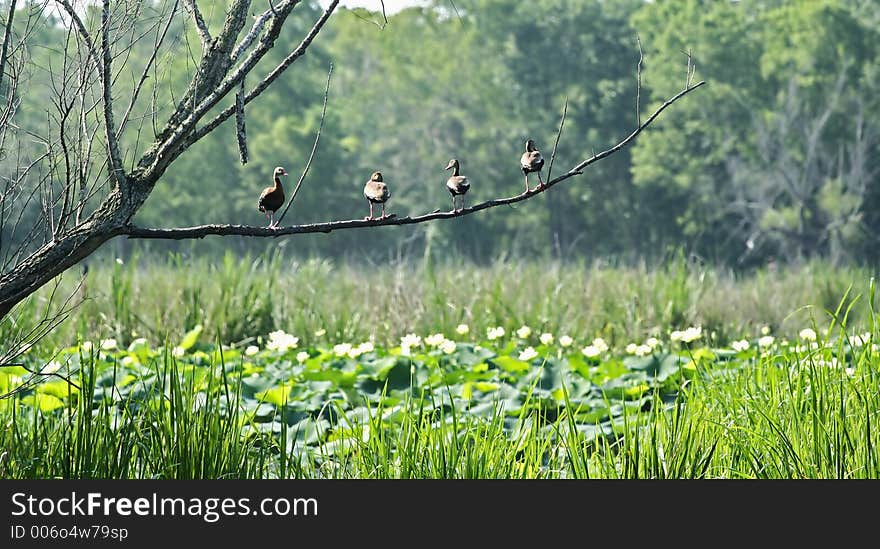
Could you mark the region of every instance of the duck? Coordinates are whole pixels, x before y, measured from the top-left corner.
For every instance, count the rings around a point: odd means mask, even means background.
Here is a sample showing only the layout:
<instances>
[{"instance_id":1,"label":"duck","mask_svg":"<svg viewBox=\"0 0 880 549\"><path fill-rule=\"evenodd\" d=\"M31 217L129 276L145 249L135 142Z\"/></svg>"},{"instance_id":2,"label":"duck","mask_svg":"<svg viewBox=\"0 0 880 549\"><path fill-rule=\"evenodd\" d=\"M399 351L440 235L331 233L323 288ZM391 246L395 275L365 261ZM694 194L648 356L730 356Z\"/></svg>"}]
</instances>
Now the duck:
<instances>
[{"instance_id":1,"label":"duck","mask_svg":"<svg viewBox=\"0 0 880 549\"><path fill-rule=\"evenodd\" d=\"M521 169L525 176L525 192L532 190L539 190L544 188L545 184L542 179L541 172L545 162L543 157L537 148L533 139L528 139L525 144L526 151L521 155ZM529 188L528 174L537 172L539 181L539 185L534 189Z\"/></svg>"},{"instance_id":2,"label":"duck","mask_svg":"<svg viewBox=\"0 0 880 549\"><path fill-rule=\"evenodd\" d=\"M464 209L465 201L465 195L471 187L467 177L460 174L460 161L454 158L448 162L445 170L453 169L453 174L447 179L446 186L452 196L453 208L453 212L459 211ZM456 208L456 196L461 196L461 209Z\"/></svg>"},{"instance_id":3,"label":"duck","mask_svg":"<svg viewBox=\"0 0 880 549\"><path fill-rule=\"evenodd\" d=\"M273 228L277 227L274 217L275 212L284 204L285 198L284 190L281 181L282 176L289 175L283 167L279 166L275 168L273 173L274 185L266 188L261 192L258 203L258 210L265 213L269 222L268 228Z\"/></svg>"},{"instance_id":4,"label":"duck","mask_svg":"<svg viewBox=\"0 0 880 549\"><path fill-rule=\"evenodd\" d=\"M370 179L366 182L363 193L370 206L370 215L364 219L369 220L375 220L373 210L374 204L381 204L382 210L382 215L379 219L384 219L388 217L385 211L385 203L390 197L390 192L386 183L384 182L382 173L378 171L372 173Z\"/></svg>"}]
</instances>

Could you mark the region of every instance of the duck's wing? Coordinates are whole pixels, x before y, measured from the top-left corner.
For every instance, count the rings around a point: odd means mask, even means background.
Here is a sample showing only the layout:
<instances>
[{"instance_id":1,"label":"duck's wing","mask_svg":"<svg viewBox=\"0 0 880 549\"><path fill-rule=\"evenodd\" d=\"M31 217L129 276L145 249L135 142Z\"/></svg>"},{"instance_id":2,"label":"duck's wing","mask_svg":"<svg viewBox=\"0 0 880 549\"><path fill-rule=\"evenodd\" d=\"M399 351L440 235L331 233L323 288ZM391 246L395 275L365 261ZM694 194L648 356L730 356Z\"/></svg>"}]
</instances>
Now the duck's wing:
<instances>
[{"instance_id":1,"label":"duck's wing","mask_svg":"<svg viewBox=\"0 0 880 549\"><path fill-rule=\"evenodd\" d=\"M364 195L366 199L375 202L384 202L390 197L390 193L386 184L382 182L371 181L367 182L364 188Z\"/></svg>"},{"instance_id":2,"label":"duck's wing","mask_svg":"<svg viewBox=\"0 0 880 549\"><path fill-rule=\"evenodd\" d=\"M466 176L453 176L448 179L446 185L449 190L457 194L463 194L469 190L470 184Z\"/></svg>"}]
</instances>

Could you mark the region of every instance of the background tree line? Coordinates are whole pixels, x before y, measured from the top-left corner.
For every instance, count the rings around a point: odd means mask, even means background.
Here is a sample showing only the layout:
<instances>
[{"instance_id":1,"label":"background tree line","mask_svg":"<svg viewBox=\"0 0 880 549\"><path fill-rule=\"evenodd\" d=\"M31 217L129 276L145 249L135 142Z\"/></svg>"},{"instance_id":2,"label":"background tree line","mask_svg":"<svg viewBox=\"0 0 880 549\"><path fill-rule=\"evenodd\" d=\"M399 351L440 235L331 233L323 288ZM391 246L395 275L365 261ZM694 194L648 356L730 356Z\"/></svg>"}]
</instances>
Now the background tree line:
<instances>
[{"instance_id":1,"label":"background tree line","mask_svg":"<svg viewBox=\"0 0 880 549\"><path fill-rule=\"evenodd\" d=\"M305 182L284 223L298 223L362 217L368 212L361 190L371 171L382 170L392 191L389 211L404 215L451 208L443 167L455 156L472 182L469 203L522 192L518 161L525 139L532 136L549 158L563 106L568 101L567 118L554 165L555 173L616 142L637 126L637 68L642 52L638 106L642 116L685 85L688 59L708 86L680 103L640 137L635 146L591 167L585 175L509 211L501 209L438 224L273 240L229 238L180 243L115 241L115 254L138 250L214 253L282 248L288 253L365 259L396 255L438 257L452 253L483 262L501 255L655 261L682 250L707 261L737 268L822 256L837 262L874 263L880 248L880 189L877 184L880 141L880 6L874 0L773 0L645 2L641 0L458 0L456 13L446 0L436 0L428 7L407 9L387 19L363 10L342 10L333 18L299 66L246 108L250 162L240 165L233 120L189 150L168 170L135 221L144 227L214 223L265 224L255 202L277 164L288 169L293 185L308 158L318 126L329 62L334 63L330 97L320 145ZM76 38L57 20L20 17L16 32L29 35L29 54L39 68L24 75L16 132L44 126L64 109L52 103L57 45ZM129 144L151 141L182 92L195 65L196 35L181 17L168 31L173 47L169 65L149 76L161 85L137 104L150 106L150 120L127 126L122 138ZM298 6L280 40L297 40L321 11L315 1ZM153 50L142 40L114 77L135 82ZM42 153L41 144L18 139L15 150L4 148L2 161L16 164ZM203 7L209 27L223 24L223 1ZM18 211L25 217L40 199L20 197ZM273 66L284 53L272 50L264 62ZM51 163L39 162L35 170L53 169Z\"/></svg>"}]
</instances>

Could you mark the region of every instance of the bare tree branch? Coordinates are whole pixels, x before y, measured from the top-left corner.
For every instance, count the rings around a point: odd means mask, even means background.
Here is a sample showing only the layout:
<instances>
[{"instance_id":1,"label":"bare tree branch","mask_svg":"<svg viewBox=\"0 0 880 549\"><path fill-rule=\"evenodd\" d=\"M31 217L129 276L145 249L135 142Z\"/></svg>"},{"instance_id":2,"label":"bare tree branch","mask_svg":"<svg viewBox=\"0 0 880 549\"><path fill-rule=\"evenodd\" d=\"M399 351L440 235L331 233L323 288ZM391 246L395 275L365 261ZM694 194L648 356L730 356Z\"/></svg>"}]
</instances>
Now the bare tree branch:
<instances>
[{"instance_id":1,"label":"bare tree branch","mask_svg":"<svg viewBox=\"0 0 880 549\"><path fill-rule=\"evenodd\" d=\"M207 25L197 5L196 0L184 0L184 7L186 10L192 17L204 51L209 48L212 39L209 32Z\"/></svg>"},{"instance_id":2,"label":"bare tree branch","mask_svg":"<svg viewBox=\"0 0 880 549\"><path fill-rule=\"evenodd\" d=\"M0 83L1 85L5 77L6 65L10 40L12 35L12 28L17 0L11 0L5 26L2 47L0 50Z\"/></svg>"},{"instance_id":3,"label":"bare tree branch","mask_svg":"<svg viewBox=\"0 0 880 549\"><path fill-rule=\"evenodd\" d=\"M279 225L283 219L294 200L308 172L317 149L325 119L329 93L333 65L331 61L329 68L323 101L321 117L313 146L304 169L287 204L278 220Z\"/></svg>"},{"instance_id":4,"label":"bare tree branch","mask_svg":"<svg viewBox=\"0 0 880 549\"><path fill-rule=\"evenodd\" d=\"M525 201L574 176L581 175L587 166L613 154L629 144L669 106L682 97L706 83L701 81L680 92L666 101L640 126L616 145L585 160L564 174L547 182L543 188L537 188L515 196L486 201L458 211L436 211L413 217L399 217L393 216L378 220L370 220L358 219L307 224L275 228L240 225L214 224L183 228L162 229L158 228L145 228L129 225L120 232L129 238L146 239L166 239L175 240L203 238L207 236L226 236L275 237L287 235L315 233L327 233L337 230L382 226L410 225L436 220L460 217L491 208Z\"/></svg>"},{"instance_id":5,"label":"bare tree branch","mask_svg":"<svg viewBox=\"0 0 880 549\"><path fill-rule=\"evenodd\" d=\"M258 96L294 62L304 53L337 7L339 0L334 0L328 7L296 49L289 55L267 76L244 97L245 105ZM235 111L234 105L224 110L205 125L192 132L185 141L185 146L189 146L209 133L232 115Z\"/></svg>"},{"instance_id":6,"label":"bare tree branch","mask_svg":"<svg viewBox=\"0 0 880 549\"><path fill-rule=\"evenodd\" d=\"M127 108L123 116L117 133L117 137L121 136L134 106L138 98L144 83L147 80L149 72L153 65L156 59L177 11L179 0L175 0L174 4L169 14L165 25L155 42L153 50L141 74L140 78L133 91Z\"/></svg>"},{"instance_id":7,"label":"bare tree branch","mask_svg":"<svg viewBox=\"0 0 880 549\"><path fill-rule=\"evenodd\" d=\"M112 60L111 56L109 34L110 36L110 0L104 0L102 12L102 53L103 57L102 70L102 77L103 111L110 167L116 184L126 193L126 177L114 123L112 92L111 65Z\"/></svg>"},{"instance_id":8,"label":"bare tree branch","mask_svg":"<svg viewBox=\"0 0 880 549\"><path fill-rule=\"evenodd\" d=\"M568 103L568 97L566 97L562 114L559 126L555 140L548 167L547 178L550 179L552 175L552 169L556 154L559 142L561 136L565 121L567 113Z\"/></svg>"},{"instance_id":9,"label":"bare tree branch","mask_svg":"<svg viewBox=\"0 0 880 549\"><path fill-rule=\"evenodd\" d=\"M642 47L639 35L637 33L637 42L639 53L639 59L637 65L637 80L636 99L636 103L637 125L641 125L640 99L641 83L641 71L643 60L643 54Z\"/></svg>"}]
</instances>

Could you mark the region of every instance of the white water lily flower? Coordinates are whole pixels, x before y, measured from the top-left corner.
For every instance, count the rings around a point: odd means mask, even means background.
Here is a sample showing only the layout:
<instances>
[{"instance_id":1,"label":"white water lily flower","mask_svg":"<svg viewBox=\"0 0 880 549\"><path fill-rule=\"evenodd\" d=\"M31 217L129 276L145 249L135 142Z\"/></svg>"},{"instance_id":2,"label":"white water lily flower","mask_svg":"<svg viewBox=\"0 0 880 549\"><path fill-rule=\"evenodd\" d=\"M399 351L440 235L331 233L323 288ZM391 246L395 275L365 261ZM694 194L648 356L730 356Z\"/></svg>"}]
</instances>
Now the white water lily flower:
<instances>
[{"instance_id":1,"label":"white water lily flower","mask_svg":"<svg viewBox=\"0 0 880 549\"><path fill-rule=\"evenodd\" d=\"M301 351L297 353L296 358L297 362L301 364L308 360L310 356L308 352L304 351Z\"/></svg>"},{"instance_id":2,"label":"white water lily flower","mask_svg":"<svg viewBox=\"0 0 880 549\"><path fill-rule=\"evenodd\" d=\"M761 327L760 332L763 335L769 335L771 330L769 326L765 325Z\"/></svg>"},{"instance_id":3,"label":"white water lily flower","mask_svg":"<svg viewBox=\"0 0 880 549\"><path fill-rule=\"evenodd\" d=\"M349 343L342 343L334 345L333 350L334 354L339 357L343 357L348 356L352 349L352 345Z\"/></svg>"},{"instance_id":4,"label":"white water lily flower","mask_svg":"<svg viewBox=\"0 0 880 549\"><path fill-rule=\"evenodd\" d=\"M532 332L531 328L526 325L522 325L516 332L516 335L521 339L526 339L530 336Z\"/></svg>"},{"instance_id":5,"label":"white water lily flower","mask_svg":"<svg viewBox=\"0 0 880 549\"><path fill-rule=\"evenodd\" d=\"M774 337L769 335L765 335L758 339L758 343L759 347L768 347L774 344L775 339Z\"/></svg>"},{"instance_id":6,"label":"white water lily flower","mask_svg":"<svg viewBox=\"0 0 880 549\"><path fill-rule=\"evenodd\" d=\"M595 358L601 354L599 348L594 345L589 345L581 349L581 353L588 358Z\"/></svg>"},{"instance_id":7,"label":"white water lily flower","mask_svg":"<svg viewBox=\"0 0 880 549\"><path fill-rule=\"evenodd\" d=\"M446 340L445 336L441 333L435 333L424 338L425 344L432 347L438 347Z\"/></svg>"},{"instance_id":8,"label":"white water lily flower","mask_svg":"<svg viewBox=\"0 0 880 549\"><path fill-rule=\"evenodd\" d=\"M660 341L655 337L651 337L646 340L645 344L652 349L656 348L658 345L659 347Z\"/></svg>"},{"instance_id":9,"label":"white water lily flower","mask_svg":"<svg viewBox=\"0 0 880 549\"><path fill-rule=\"evenodd\" d=\"M519 360L526 361L530 361L538 356L537 350L530 346L525 349L519 354Z\"/></svg>"},{"instance_id":10,"label":"white water lily flower","mask_svg":"<svg viewBox=\"0 0 880 549\"><path fill-rule=\"evenodd\" d=\"M400 341L401 347L406 347L408 348L421 346L422 341L421 337L413 333L409 333L402 337Z\"/></svg>"},{"instance_id":11,"label":"white water lily flower","mask_svg":"<svg viewBox=\"0 0 880 549\"><path fill-rule=\"evenodd\" d=\"M548 345L552 344L554 340L554 336L550 333L542 333L539 338L540 342L544 345Z\"/></svg>"},{"instance_id":12,"label":"white water lily flower","mask_svg":"<svg viewBox=\"0 0 880 549\"><path fill-rule=\"evenodd\" d=\"M743 339L744 340L735 341L731 343L732 349L738 352L744 351L748 349L750 345L747 340Z\"/></svg>"},{"instance_id":13,"label":"white water lily flower","mask_svg":"<svg viewBox=\"0 0 880 549\"><path fill-rule=\"evenodd\" d=\"M647 345L638 345L635 347L634 354L637 356L642 357L647 356L651 354L652 348Z\"/></svg>"},{"instance_id":14,"label":"white water lily flower","mask_svg":"<svg viewBox=\"0 0 880 549\"><path fill-rule=\"evenodd\" d=\"M184 356L185 352L183 348L179 346L175 346L172 350L172 356L176 357L180 357Z\"/></svg>"},{"instance_id":15,"label":"white water lily flower","mask_svg":"<svg viewBox=\"0 0 880 549\"><path fill-rule=\"evenodd\" d=\"M139 363L137 359L131 355L125 355L127 356L123 357L120 363L123 366L131 366L135 365Z\"/></svg>"},{"instance_id":16,"label":"white water lily flower","mask_svg":"<svg viewBox=\"0 0 880 549\"><path fill-rule=\"evenodd\" d=\"M702 337L702 328L699 326L693 327L693 326L680 331L680 330L671 331L670 338L672 342L678 341L686 343L692 342Z\"/></svg>"},{"instance_id":17,"label":"white water lily flower","mask_svg":"<svg viewBox=\"0 0 880 549\"><path fill-rule=\"evenodd\" d=\"M636 351L638 346L634 343L630 343L625 347L625 351L629 354L635 354Z\"/></svg>"},{"instance_id":18,"label":"white water lily flower","mask_svg":"<svg viewBox=\"0 0 880 549\"><path fill-rule=\"evenodd\" d=\"M147 342L146 338L140 337L133 340L132 341L127 349L130 351L146 346Z\"/></svg>"},{"instance_id":19,"label":"white water lily flower","mask_svg":"<svg viewBox=\"0 0 880 549\"><path fill-rule=\"evenodd\" d=\"M118 343L117 345L117 340L112 338L101 340L100 345L101 350L108 351L112 350L117 349Z\"/></svg>"},{"instance_id":20,"label":"white water lily flower","mask_svg":"<svg viewBox=\"0 0 880 549\"><path fill-rule=\"evenodd\" d=\"M366 353L373 352L375 349L374 345L371 341L367 341L362 343L361 343L358 348L361 353Z\"/></svg>"},{"instance_id":21,"label":"white water lily flower","mask_svg":"<svg viewBox=\"0 0 880 549\"><path fill-rule=\"evenodd\" d=\"M559 338L559 343L562 347L566 348L572 345L573 343L573 338L567 335L564 335Z\"/></svg>"},{"instance_id":22,"label":"white water lily flower","mask_svg":"<svg viewBox=\"0 0 880 549\"><path fill-rule=\"evenodd\" d=\"M487 338L490 340L495 340L500 338L505 335L505 331L503 327L498 326L496 327L487 329Z\"/></svg>"},{"instance_id":23,"label":"white water lily flower","mask_svg":"<svg viewBox=\"0 0 880 549\"><path fill-rule=\"evenodd\" d=\"M317 338L319 338L325 335L326 334L326 330L324 329L320 329L314 332L314 336Z\"/></svg>"},{"instance_id":24,"label":"white water lily flower","mask_svg":"<svg viewBox=\"0 0 880 549\"><path fill-rule=\"evenodd\" d=\"M260 351L258 347L254 345L250 345L245 349L244 354L247 356L252 356L256 355Z\"/></svg>"},{"instance_id":25,"label":"white water lily flower","mask_svg":"<svg viewBox=\"0 0 880 549\"><path fill-rule=\"evenodd\" d=\"M809 328L804 328L799 333L799 338L809 341L815 341L817 338L817 334L813 329Z\"/></svg>"},{"instance_id":26,"label":"white water lily flower","mask_svg":"<svg viewBox=\"0 0 880 549\"><path fill-rule=\"evenodd\" d=\"M605 341L600 336L592 341L592 346L596 347L600 352L605 352L609 350L609 347Z\"/></svg>"},{"instance_id":27,"label":"white water lily flower","mask_svg":"<svg viewBox=\"0 0 880 549\"><path fill-rule=\"evenodd\" d=\"M50 374L56 372L61 369L62 364L58 361L54 360L48 363L42 370L41 373L46 374Z\"/></svg>"},{"instance_id":28,"label":"white water lily flower","mask_svg":"<svg viewBox=\"0 0 880 549\"><path fill-rule=\"evenodd\" d=\"M299 338L286 333L282 330L277 330L269 333L269 340L266 345L267 349L283 353L293 349L297 348L298 344Z\"/></svg>"},{"instance_id":29,"label":"white water lily flower","mask_svg":"<svg viewBox=\"0 0 880 549\"><path fill-rule=\"evenodd\" d=\"M854 347L861 347L869 342L871 338L871 333L867 332L860 335L855 335L851 338L851 342Z\"/></svg>"},{"instance_id":30,"label":"white water lily flower","mask_svg":"<svg viewBox=\"0 0 880 549\"><path fill-rule=\"evenodd\" d=\"M466 324L462 323L457 326L455 330L457 334L461 335L465 335L469 333L469 326Z\"/></svg>"},{"instance_id":31,"label":"white water lily flower","mask_svg":"<svg viewBox=\"0 0 880 549\"><path fill-rule=\"evenodd\" d=\"M457 347L455 342L451 340L445 339L439 346L442 352L446 354L451 354L455 352Z\"/></svg>"},{"instance_id":32,"label":"white water lily flower","mask_svg":"<svg viewBox=\"0 0 880 549\"><path fill-rule=\"evenodd\" d=\"M847 367L844 371L845 371L846 375L850 376L850 377L854 375L855 373L855 369L851 367Z\"/></svg>"},{"instance_id":33,"label":"white water lily flower","mask_svg":"<svg viewBox=\"0 0 880 549\"><path fill-rule=\"evenodd\" d=\"M93 343L90 341L85 341L80 345L80 349L85 353L87 353L91 351L93 347Z\"/></svg>"}]
</instances>

